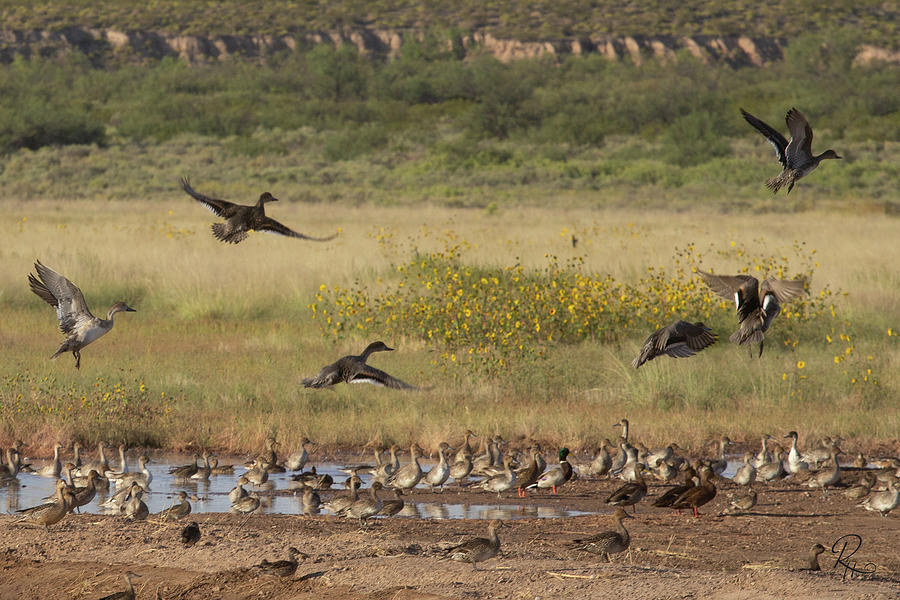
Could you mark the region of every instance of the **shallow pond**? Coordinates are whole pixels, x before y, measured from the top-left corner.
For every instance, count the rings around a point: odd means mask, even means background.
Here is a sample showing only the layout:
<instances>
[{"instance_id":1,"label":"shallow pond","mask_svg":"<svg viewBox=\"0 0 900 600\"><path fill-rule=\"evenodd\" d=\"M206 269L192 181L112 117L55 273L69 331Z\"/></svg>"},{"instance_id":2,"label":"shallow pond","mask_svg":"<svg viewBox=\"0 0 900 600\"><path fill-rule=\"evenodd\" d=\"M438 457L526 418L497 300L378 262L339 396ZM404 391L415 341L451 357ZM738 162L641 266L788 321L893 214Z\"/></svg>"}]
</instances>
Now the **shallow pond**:
<instances>
[{"instance_id":1,"label":"shallow pond","mask_svg":"<svg viewBox=\"0 0 900 600\"><path fill-rule=\"evenodd\" d=\"M183 489L190 497L193 513L228 512L231 505L227 494L234 488L239 477L245 470L240 459L220 460L220 465L235 463L235 474L211 476L208 481L175 480L169 473L170 468L190 463L190 455L156 455L148 466L152 476L150 491L142 497L152 514L172 505L174 496ZM399 516L439 519L488 519L557 518L592 514L555 506L541 506L530 504L515 504L512 492L495 503L490 502L496 496L486 493L479 504L453 503L454 494L448 490L444 495L434 493L434 501L415 502L406 497L406 506ZM303 514L302 495L293 488L299 485L291 480L292 473L270 473L268 482L261 487L244 486L247 491L258 493L261 503L260 512L272 514ZM55 479L21 472L18 476L18 485L0 485L0 509L9 512L39 504L55 491ZM344 493L342 482L349 476L340 470L345 465L334 463L315 463L317 473L331 475L335 482L330 491L319 492L324 502L335 493ZM116 490L111 481L109 493L98 491L97 499L81 509L82 513L109 513L99 505ZM432 462L420 460L424 471L434 466ZM136 463L129 457L129 469L136 469ZM382 499L389 499L393 495L386 492L381 495ZM363 476L364 484L368 486L368 477ZM420 484L419 489L426 490L428 486Z\"/></svg>"}]
</instances>

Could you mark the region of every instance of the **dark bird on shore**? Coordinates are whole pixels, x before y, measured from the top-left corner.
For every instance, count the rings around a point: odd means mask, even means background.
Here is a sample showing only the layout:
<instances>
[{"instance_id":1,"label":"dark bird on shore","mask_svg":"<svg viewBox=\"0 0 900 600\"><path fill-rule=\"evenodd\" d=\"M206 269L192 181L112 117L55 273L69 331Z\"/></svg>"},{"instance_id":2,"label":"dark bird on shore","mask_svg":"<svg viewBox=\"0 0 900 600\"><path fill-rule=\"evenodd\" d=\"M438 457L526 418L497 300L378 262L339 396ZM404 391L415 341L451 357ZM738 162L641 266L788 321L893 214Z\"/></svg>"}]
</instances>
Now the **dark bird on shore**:
<instances>
[{"instance_id":1,"label":"dark bird on shore","mask_svg":"<svg viewBox=\"0 0 900 600\"><path fill-rule=\"evenodd\" d=\"M367 383L397 389L414 390L418 388L393 377L382 371L366 364L368 358L373 352L394 350L379 340L368 345L361 355L349 355L341 358L335 362L324 367L315 377L307 378L302 381L304 387L321 388L329 387L342 382L349 383Z\"/></svg>"},{"instance_id":2,"label":"dark bird on shore","mask_svg":"<svg viewBox=\"0 0 900 600\"><path fill-rule=\"evenodd\" d=\"M181 542L187 547L192 546L198 542L201 536L201 532L197 522L192 522L182 529L180 536Z\"/></svg>"},{"instance_id":3,"label":"dark bird on shore","mask_svg":"<svg viewBox=\"0 0 900 600\"><path fill-rule=\"evenodd\" d=\"M322 238L309 236L296 232L277 221L265 215L264 204L279 200L267 191L261 194L256 205L250 206L240 205L206 196L195 191L186 177L182 177L180 181L184 191L205 206L217 216L225 219L225 223L216 223L212 225L212 231L215 237L224 242L236 244L246 239L249 231L261 231L290 237L315 241L328 241L335 238L337 234Z\"/></svg>"},{"instance_id":4,"label":"dark bird on shore","mask_svg":"<svg viewBox=\"0 0 900 600\"><path fill-rule=\"evenodd\" d=\"M620 507L633 506L636 513L636 504L646 496L648 488L643 478L642 472L644 468L642 463L638 463L634 465L636 481L632 482L626 483L611 493L604 502Z\"/></svg>"},{"instance_id":5,"label":"dark bird on shore","mask_svg":"<svg viewBox=\"0 0 900 600\"><path fill-rule=\"evenodd\" d=\"M653 507L668 507L684 493L696 485L694 479L696 476L696 472L693 467L688 467L683 474L684 482L682 485L677 485L671 488L659 496L653 503Z\"/></svg>"},{"instance_id":6,"label":"dark bird on shore","mask_svg":"<svg viewBox=\"0 0 900 600\"><path fill-rule=\"evenodd\" d=\"M823 159L842 159L834 150L829 149L817 156L812 154L811 147L813 132L805 116L795 108L791 108L786 115L786 124L791 137L790 143L777 131L769 125L742 109L741 113L746 121L767 139L775 149L777 157L783 168L780 174L767 180L765 185L775 193L784 186L788 186L787 194L791 191L796 181L812 172Z\"/></svg>"},{"instance_id":7,"label":"dark bird on shore","mask_svg":"<svg viewBox=\"0 0 900 600\"><path fill-rule=\"evenodd\" d=\"M61 332L67 336L64 342L51 357L52 360L64 352L72 352L76 360L76 369L80 368L81 349L109 332L112 328L114 315L119 312L134 312L135 310L123 302L117 302L108 311L106 319L97 318L90 312L80 289L64 276L36 261L34 266L38 277L30 273L28 279L31 290L42 299L57 309L57 316Z\"/></svg>"},{"instance_id":8,"label":"dark bird on shore","mask_svg":"<svg viewBox=\"0 0 900 600\"><path fill-rule=\"evenodd\" d=\"M694 518L699 516L698 508L706 504L715 498L717 493L717 489L711 481L713 474L712 470L707 467L700 468L700 485L692 488L686 491L669 506L672 508L678 510L689 508L693 510Z\"/></svg>"},{"instance_id":9,"label":"dark bird on shore","mask_svg":"<svg viewBox=\"0 0 900 600\"><path fill-rule=\"evenodd\" d=\"M759 344L759 357L762 353L764 345L764 334L769 328L773 320L781 312L781 304L804 293L806 281L804 277L792 280L776 279L768 276L761 284L752 275L742 274L731 276L714 274L698 270L698 274L715 293L724 298L734 300L739 320L739 329L729 337L730 341L742 345L746 343Z\"/></svg>"},{"instance_id":10,"label":"dark bird on shore","mask_svg":"<svg viewBox=\"0 0 900 600\"><path fill-rule=\"evenodd\" d=\"M572 248L577 248L577 247L579 240L573 233L571 236L571 242Z\"/></svg>"},{"instance_id":11,"label":"dark bird on shore","mask_svg":"<svg viewBox=\"0 0 900 600\"><path fill-rule=\"evenodd\" d=\"M616 525L615 530L605 531L587 538L573 540L568 546L574 549L597 554L608 563L609 555L622 552L628 549L630 542L630 535L622 523L623 519L634 518L627 514L623 508L617 506L613 515Z\"/></svg>"},{"instance_id":12,"label":"dark bird on shore","mask_svg":"<svg viewBox=\"0 0 900 600\"><path fill-rule=\"evenodd\" d=\"M295 573L298 566L298 556L302 556L301 552L294 547L290 547L287 551L288 559L275 561L271 562L265 559L256 567L263 573L280 577L289 577Z\"/></svg>"},{"instance_id":13,"label":"dark bird on shore","mask_svg":"<svg viewBox=\"0 0 900 600\"><path fill-rule=\"evenodd\" d=\"M694 323L680 320L667 326L658 329L647 338L642 347L639 356L632 361L632 366L636 368L653 359L664 354L677 358L692 356L717 341L717 335L713 333L711 329L700 322Z\"/></svg>"}]
</instances>

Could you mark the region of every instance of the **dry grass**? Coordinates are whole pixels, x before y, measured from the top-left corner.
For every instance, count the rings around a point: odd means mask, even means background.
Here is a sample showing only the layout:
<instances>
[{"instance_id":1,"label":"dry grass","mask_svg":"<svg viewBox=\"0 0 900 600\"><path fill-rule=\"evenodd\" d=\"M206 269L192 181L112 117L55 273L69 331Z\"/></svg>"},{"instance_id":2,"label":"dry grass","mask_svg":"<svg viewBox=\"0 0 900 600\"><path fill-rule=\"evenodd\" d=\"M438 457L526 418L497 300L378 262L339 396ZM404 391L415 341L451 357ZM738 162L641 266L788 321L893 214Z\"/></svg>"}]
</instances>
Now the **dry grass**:
<instances>
[{"instance_id":1,"label":"dry grass","mask_svg":"<svg viewBox=\"0 0 900 600\"><path fill-rule=\"evenodd\" d=\"M896 437L900 422L896 408L900 301L897 297L900 221L880 215L807 213L771 216L652 211L527 208L487 211L429 208L340 207L280 203L269 206L271 215L310 235L342 230L338 240L323 245L257 234L238 246L224 246L209 235L210 214L176 192L171 203L80 202L76 204L4 202L0 233L5 241L0 266L0 295L6 308L0 338L7 351L0 358L0 441L26 437L48 448L56 438L91 442L102 437L173 447L205 445L239 452L255 447L272 431L289 446L305 435L325 444L359 445L371 440L419 441L434 447L441 439L457 439L461 430L499 431L507 438L526 436L582 448L614 434L611 424L626 414L635 424L635 433L650 444L674 439L694 448L721 432L738 438L795 428L807 437L834 432L872 446ZM734 240L769 255L799 240L816 249L819 263L811 290L826 286L847 291L836 310L853 336L853 355L876 372L880 385L856 386L831 363L837 343L805 339L796 349L780 346L777 322L762 360L751 359L722 336L719 344L691 361L656 360L635 373L629 365L641 339L605 346L592 342L552 348L547 359L504 379L482 381L436 369L431 352L420 339L385 339L399 351L373 357L374 364L407 381L432 387L417 395L354 385L331 391L304 391L298 381L341 354L358 352L370 339L325 340L306 307L320 284L341 285L393 277L392 265L408 259L411 248L438 249L449 230L473 246L466 257L480 264L542 266L546 255L585 257L587 269L628 281L640 276L648 265L671 266L673 248L694 242L708 260ZM58 341L52 310L27 291L26 276L37 258L80 284L96 314L123 298L139 311L118 316L116 330L84 352L82 371L73 370L71 354L49 363ZM739 264L710 262L720 273L739 268ZM99 408L107 391L119 402ZM573 231L581 242L575 250L569 240ZM82 405L80 397L97 400L92 407Z\"/></svg>"}]
</instances>

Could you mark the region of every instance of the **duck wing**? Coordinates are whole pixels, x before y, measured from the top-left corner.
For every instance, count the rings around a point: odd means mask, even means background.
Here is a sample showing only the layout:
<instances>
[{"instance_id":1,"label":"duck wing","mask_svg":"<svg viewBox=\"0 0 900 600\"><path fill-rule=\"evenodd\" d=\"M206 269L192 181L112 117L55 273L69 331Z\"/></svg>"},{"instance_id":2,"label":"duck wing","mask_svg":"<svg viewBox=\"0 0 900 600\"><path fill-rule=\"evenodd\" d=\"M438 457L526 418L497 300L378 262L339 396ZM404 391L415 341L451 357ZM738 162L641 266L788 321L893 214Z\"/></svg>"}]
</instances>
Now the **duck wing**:
<instances>
[{"instance_id":1,"label":"duck wing","mask_svg":"<svg viewBox=\"0 0 900 600\"><path fill-rule=\"evenodd\" d=\"M327 237L316 237L308 236L304 234L296 232L277 221L268 217L261 217L254 225L254 229L300 239L304 239L312 241L328 241L336 237L337 233Z\"/></svg>"},{"instance_id":2,"label":"duck wing","mask_svg":"<svg viewBox=\"0 0 900 600\"><path fill-rule=\"evenodd\" d=\"M776 156L783 167L787 166L786 150L788 146L787 140L776 130L758 118L748 113L743 109L739 109L745 120L767 139L774 148L776 152Z\"/></svg>"},{"instance_id":3,"label":"duck wing","mask_svg":"<svg viewBox=\"0 0 900 600\"><path fill-rule=\"evenodd\" d=\"M797 168L810 161L812 156L811 145L813 134L812 130L805 116L795 108L791 108L786 115L786 123L791 136L791 140L786 149L785 154L788 164L792 167Z\"/></svg>"},{"instance_id":4,"label":"duck wing","mask_svg":"<svg viewBox=\"0 0 900 600\"><path fill-rule=\"evenodd\" d=\"M218 216L226 219L239 205L219 199L215 199L201 194L193 189L187 177L182 177L180 181L182 188L185 192L205 206L212 212Z\"/></svg>"},{"instance_id":5,"label":"duck wing","mask_svg":"<svg viewBox=\"0 0 900 600\"><path fill-rule=\"evenodd\" d=\"M368 383L395 389L416 390L418 388L393 377L385 372L368 365L362 365L360 369L350 377L349 383Z\"/></svg>"},{"instance_id":6,"label":"duck wing","mask_svg":"<svg viewBox=\"0 0 900 600\"><path fill-rule=\"evenodd\" d=\"M65 277L36 261L34 266L40 279L29 273L29 282L31 290L49 304L57 309L57 314L60 330L66 334L70 334L86 322L94 319L86 304L83 294L77 286Z\"/></svg>"},{"instance_id":7,"label":"duck wing","mask_svg":"<svg viewBox=\"0 0 900 600\"><path fill-rule=\"evenodd\" d=\"M760 294L764 296L769 292L774 293L779 302L783 303L793 298L798 297L803 294L805 290L806 278L801 276L801 278L792 280L784 280L772 278L766 278L762 283L760 287Z\"/></svg>"},{"instance_id":8,"label":"duck wing","mask_svg":"<svg viewBox=\"0 0 900 600\"><path fill-rule=\"evenodd\" d=\"M301 381L305 388L322 388L332 386L343 381L340 365L340 360L322 368L316 376L311 378L306 378Z\"/></svg>"},{"instance_id":9,"label":"duck wing","mask_svg":"<svg viewBox=\"0 0 900 600\"><path fill-rule=\"evenodd\" d=\"M717 336L711 329L700 322L692 323L681 320L666 328L670 331L667 340L667 345L674 343L671 349L680 352L688 352L685 354L677 354L667 351L671 356L690 356L698 352L711 345L717 341Z\"/></svg>"}]
</instances>

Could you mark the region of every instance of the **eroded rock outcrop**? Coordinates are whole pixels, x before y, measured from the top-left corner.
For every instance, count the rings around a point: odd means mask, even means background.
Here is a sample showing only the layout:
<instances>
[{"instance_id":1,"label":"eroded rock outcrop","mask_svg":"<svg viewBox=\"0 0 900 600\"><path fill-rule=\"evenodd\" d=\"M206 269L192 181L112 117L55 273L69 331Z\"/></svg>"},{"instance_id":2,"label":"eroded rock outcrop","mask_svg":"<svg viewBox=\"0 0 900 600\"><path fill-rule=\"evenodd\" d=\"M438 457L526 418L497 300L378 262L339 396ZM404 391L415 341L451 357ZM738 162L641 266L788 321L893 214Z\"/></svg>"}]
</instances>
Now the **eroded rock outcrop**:
<instances>
[{"instance_id":1,"label":"eroded rock outcrop","mask_svg":"<svg viewBox=\"0 0 900 600\"><path fill-rule=\"evenodd\" d=\"M168 56L181 58L190 64L237 59L264 60L275 53L290 52L320 44L352 44L364 55L390 58L398 54L406 38L422 39L422 32L413 30L390 30L357 28L342 30L302 32L283 35L213 36L209 37L150 31L127 31L70 27L56 31L33 30L21 31L0 31L0 61L9 62L16 57L55 56L76 51L98 62L111 57L127 60L159 59ZM671 36L600 36L542 41L526 41L498 38L488 31L476 31L458 38L455 45L467 52L486 52L503 61L545 56L581 55L598 53L612 60L629 60L636 64L652 59L667 61L676 60L678 52L685 52L705 62L724 62L733 66L761 66L782 59L785 40L778 38L752 38L744 36L694 36L678 38ZM879 61L900 62L900 53L865 45L860 47L857 62Z\"/></svg>"}]
</instances>

